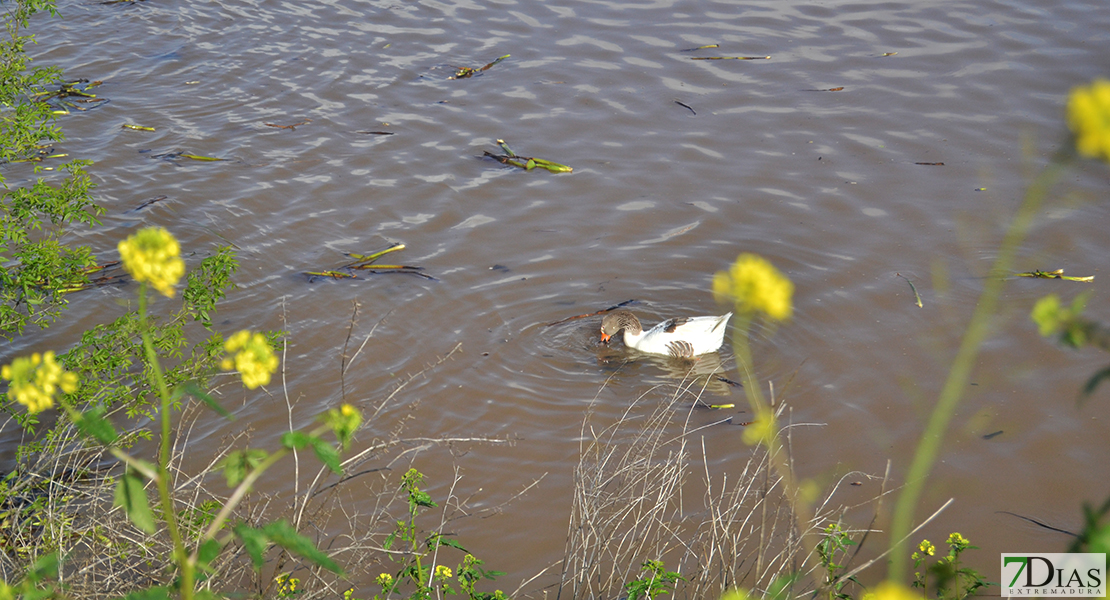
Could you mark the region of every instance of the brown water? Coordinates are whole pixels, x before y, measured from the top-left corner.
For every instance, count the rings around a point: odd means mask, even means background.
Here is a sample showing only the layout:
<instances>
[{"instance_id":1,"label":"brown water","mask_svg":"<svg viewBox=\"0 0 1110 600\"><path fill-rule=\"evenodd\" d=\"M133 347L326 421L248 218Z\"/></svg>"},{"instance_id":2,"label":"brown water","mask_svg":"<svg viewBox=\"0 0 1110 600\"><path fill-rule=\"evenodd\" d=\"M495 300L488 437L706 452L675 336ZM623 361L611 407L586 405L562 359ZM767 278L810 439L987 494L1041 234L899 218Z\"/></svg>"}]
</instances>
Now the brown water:
<instances>
[{"instance_id":1,"label":"brown water","mask_svg":"<svg viewBox=\"0 0 1110 600\"><path fill-rule=\"evenodd\" d=\"M796 422L823 424L794 432L795 463L801 475L826 484L853 470L902 478L1007 223L1030 177L1066 138L1061 111L1069 88L1110 72L1110 11L1103 0L716 2L257 2L63 3L61 20L38 20L37 60L62 66L68 76L104 80L105 107L62 119L71 156L90 159L106 226L76 235L108 259L119 239L143 225L167 226L198 257L226 239L241 249L240 287L217 313L223 333L248 328L288 329L287 383L298 426L342 399L339 370L353 302L361 303L354 344L374 334L346 374L346 398L371 411L404 379L462 344L450 360L404 387L362 439L411 411L406 433L413 437L498 437L515 443L431 448L414 455L436 498L446 494L455 464L464 476L455 491L479 508L499 504L542 475L540 484L492 518L458 522L459 538L506 576L507 589L562 557L583 412L597 395L599 419L610 421L653 385L674 380L665 362L597 350L597 318L547 328L546 323L632 299L643 320L720 312L708 290L712 276L745 251L760 252L797 284L793 322L754 338L759 377L787 390ZM1105 355L1064 351L1038 337L1027 312L1040 295L1095 290L1089 314L1110 321L1103 267L1110 249L1110 169L1086 162L1068 173L1024 247L1019 267L1097 276L1094 285L1020 279L1011 284L918 513L923 516L952 496L956 504L921 534L937 542L958 530L982 548L967 558L990 579L997 579L998 552L1059 551L1071 540L998 511L1011 511L1075 531L1082 503L1107 496L1106 389L1080 409L1074 401L1079 385L1106 362ZM264 393L229 392L239 423L204 425L192 440L201 454L225 433L250 425L257 445L273 445L288 424L281 386ZM108 288L78 295L67 322L18 344L18 351L67 347L84 327L116 317L134 288ZM300 272L339 267L346 252L367 253L397 241L407 245L396 260L424 266L436 282L404 274L312 283ZM528 173L480 158L500 137L520 153L572 165L573 174ZM714 475L747 459L738 426L704 429ZM506 53L513 56L476 78L449 81L453 66L480 66ZM152 158L173 150L232 159L218 164ZM746 411L694 412L694 427ZM878 482L867 482L844 499L859 502L878 493ZM691 56L771 56L770 60L694 61ZM920 309L898 273L913 280L925 306ZM735 379L731 351L723 350L722 368ZM139 212L128 212L148 198L169 198ZM154 133L120 129L125 122L155 127ZM721 48L683 52L713 42Z\"/></svg>"}]
</instances>

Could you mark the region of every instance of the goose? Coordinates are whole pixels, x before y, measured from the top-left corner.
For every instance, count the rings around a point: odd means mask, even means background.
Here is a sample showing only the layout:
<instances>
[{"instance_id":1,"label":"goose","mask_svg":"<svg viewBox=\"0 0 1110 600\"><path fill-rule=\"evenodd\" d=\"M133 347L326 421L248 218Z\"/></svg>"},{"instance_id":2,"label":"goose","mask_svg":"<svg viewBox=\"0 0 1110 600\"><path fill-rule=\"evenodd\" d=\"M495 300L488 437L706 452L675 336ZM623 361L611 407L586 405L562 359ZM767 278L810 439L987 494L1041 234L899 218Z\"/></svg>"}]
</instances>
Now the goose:
<instances>
[{"instance_id":1,"label":"goose","mask_svg":"<svg viewBox=\"0 0 1110 600\"><path fill-rule=\"evenodd\" d=\"M625 345L646 353L672 356L678 358L690 358L718 350L722 345L728 322L733 313L717 316L682 317L667 319L645 332L639 320L631 311L622 309L608 314L603 318L601 326L601 341L607 344L612 336L623 330L623 338Z\"/></svg>"}]
</instances>

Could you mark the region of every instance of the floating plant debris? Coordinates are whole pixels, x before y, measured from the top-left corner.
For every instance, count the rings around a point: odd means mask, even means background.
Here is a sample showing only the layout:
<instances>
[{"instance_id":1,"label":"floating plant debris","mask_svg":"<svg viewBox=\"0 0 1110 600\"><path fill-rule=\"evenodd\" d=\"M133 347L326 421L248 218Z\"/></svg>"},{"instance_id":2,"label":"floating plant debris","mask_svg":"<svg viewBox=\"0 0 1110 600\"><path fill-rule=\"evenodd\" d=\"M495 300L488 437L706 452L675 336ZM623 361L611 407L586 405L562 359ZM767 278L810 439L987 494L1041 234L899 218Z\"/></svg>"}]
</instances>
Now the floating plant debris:
<instances>
[{"instance_id":1,"label":"floating plant debris","mask_svg":"<svg viewBox=\"0 0 1110 600\"><path fill-rule=\"evenodd\" d=\"M130 213L137 212L158 202L168 199L168 196L164 195L160 195L144 201L140 204L134 208L126 212Z\"/></svg>"},{"instance_id":2,"label":"floating plant debris","mask_svg":"<svg viewBox=\"0 0 1110 600\"><path fill-rule=\"evenodd\" d=\"M888 57L897 55L897 52L888 52L881 55L879 56L884 57Z\"/></svg>"},{"instance_id":3,"label":"floating plant debris","mask_svg":"<svg viewBox=\"0 0 1110 600\"><path fill-rule=\"evenodd\" d=\"M69 108L81 111L89 110L78 104L94 104L93 108L109 101L88 91L102 84L102 81L90 81L86 79L81 79L62 83L57 90L45 90L31 94L31 100L46 103L52 107L55 114L70 114Z\"/></svg>"},{"instance_id":4,"label":"floating plant debris","mask_svg":"<svg viewBox=\"0 0 1110 600\"><path fill-rule=\"evenodd\" d=\"M922 301L913 283L910 279L906 277L901 275L900 273L896 273L896 276L900 277L907 281L914 295L916 304L920 308L924 307Z\"/></svg>"},{"instance_id":5,"label":"floating plant debris","mask_svg":"<svg viewBox=\"0 0 1110 600\"><path fill-rule=\"evenodd\" d=\"M914 164L918 165L931 166L943 166L946 164L943 162L915 162Z\"/></svg>"},{"instance_id":6,"label":"floating plant debris","mask_svg":"<svg viewBox=\"0 0 1110 600\"><path fill-rule=\"evenodd\" d=\"M460 67L454 67L456 70L453 76L452 76L447 79L459 79L468 78L485 71L491 68L511 56L512 55L507 54L500 57L480 68Z\"/></svg>"},{"instance_id":7,"label":"floating plant debris","mask_svg":"<svg viewBox=\"0 0 1110 600\"><path fill-rule=\"evenodd\" d=\"M204 156L183 152L171 152L155 155L153 155L153 158L159 158L170 161L180 158L184 158L198 161L207 162L226 161L230 159Z\"/></svg>"},{"instance_id":8,"label":"floating plant debris","mask_svg":"<svg viewBox=\"0 0 1110 600\"><path fill-rule=\"evenodd\" d=\"M132 124L122 124L121 128L140 131L145 131L152 132L156 131L154 127L144 126Z\"/></svg>"},{"instance_id":9,"label":"floating plant debris","mask_svg":"<svg viewBox=\"0 0 1110 600\"><path fill-rule=\"evenodd\" d=\"M842 91L845 89L842 85L841 87L830 88L824 89L807 89L801 91L812 92L835 92Z\"/></svg>"},{"instance_id":10,"label":"floating plant debris","mask_svg":"<svg viewBox=\"0 0 1110 600\"><path fill-rule=\"evenodd\" d=\"M264 123L264 125L275 128L284 129L295 130L296 127L310 123L312 119L305 119L298 123L287 125L280 125L272 123Z\"/></svg>"},{"instance_id":11,"label":"floating plant debris","mask_svg":"<svg viewBox=\"0 0 1110 600\"><path fill-rule=\"evenodd\" d=\"M39 146L34 155L26 158L18 159L13 159L7 162L15 163L32 162L41 162L47 159L68 157L69 153L52 153L54 148L47 146Z\"/></svg>"},{"instance_id":12,"label":"floating plant debris","mask_svg":"<svg viewBox=\"0 0 1110 600\"><path fill-rule=\"evenodd\" d=\"M630 299L608 308L591 313L573 316L569 317L547 324L548 327L579 319L587 318L607 313L635 302L635 299Z\"/></svg>"},{"instance_id":13,"label":"floating plant debris","mask_svg":"<svg viewBox=\"0 0 1110 600\"><path fill-rule=\"evenodd\" d=\"M127 275L123 273L111 275L103 275L86 281L78 282L74 282L59 290L62 293L72 293L98 287L103 287L109 285L121 284L127 281ZM113 261L99 265L94 265L82 268L81 271L86 276L120 267L121 261Z\"/></svg>"},{"instance_id":14,"label":"floating plant debris","mask_svg":"<svg viewBox=\"0 0 1110 600\"><path fill-rule=\"evenodd\" d=\"M675 104L679 104L678 105L686 108L689 110L696 116L696 111L690 106L678 100L674 100Z\"/></svg>"},{"instance_id":15,"label":"floating plant debris","mask_svg":"<svg viewBox=\"0 0 1110 600\"><path fill-rule=\"evenodd\" d=\"M691 60L764 60L771 59L771 56L714 56L710 57L691 57Z\"/></svg>"},{"instance_id":16,"label":"floating plant debris","mask_svg":"<svg viewBox=\"0 0 1110 600\"><path fill-rule=\"evenodd\" d=\"M500 155L485 151L483 155L492 158L502 163L518 167L528 171L537 168L545 169L553 173L569 173L573 171L572 167L542 159L531 157L525 157L517 155L503 140L498 139L497 143L504 153Z\"/></svg>"},{"instance_id":17,"label":"floating plant debris","mask_svg":"<svg viewBox=\"0 0 1110 600\"><path fill-rule=\"evenodd\" d=\"M1048 279L1057 279L1081 282L1093 282L1094 276L1079 277L1073 276L1065 276L1063 268L1058 270L1048 272L1039 270L1030 271L1016 274L1016 276L1021 277Z\"/></svg>"},{"instance_id":18,"label":"floating plant debris","mask_svg":"<svg viewBox=\"0 0 1110 600\"><path fill-rule=\"evenodd\" d=\"M359 279L359 277L350 271L357 270L375 273L409 273L432 280L437 279L422 272L424 267L401 265L386 265L374 264L378 259L389 253L405 249L405 244L399 243L382 250L368 255L347 252L346 256L351 257L353 261L339 268L344 270L307 271L303 273L310 277L310 281L316 277L326 277L336 279Z\"/></svg>"},{"instance_id":19,"label":"floating plant debris","mask_svg":"<svg viewBox=\"0 0 1110 600\"><path fill-rule=\"evenodd\" d=\"M684 49L680 52L690 52L703 49L720 48L719 44L710 44L692 48Z\"/></svg>"},{"instance_id":20,"label":"floating plant debris","mask_svg":"<svg viewBox=\"0 0 1110 600\"><path fill-rule=\"evenodd\" d=\"M394 132L382 131L355 131L359 134L378 135L394 135Z\"/></svg>"}]
</instances>

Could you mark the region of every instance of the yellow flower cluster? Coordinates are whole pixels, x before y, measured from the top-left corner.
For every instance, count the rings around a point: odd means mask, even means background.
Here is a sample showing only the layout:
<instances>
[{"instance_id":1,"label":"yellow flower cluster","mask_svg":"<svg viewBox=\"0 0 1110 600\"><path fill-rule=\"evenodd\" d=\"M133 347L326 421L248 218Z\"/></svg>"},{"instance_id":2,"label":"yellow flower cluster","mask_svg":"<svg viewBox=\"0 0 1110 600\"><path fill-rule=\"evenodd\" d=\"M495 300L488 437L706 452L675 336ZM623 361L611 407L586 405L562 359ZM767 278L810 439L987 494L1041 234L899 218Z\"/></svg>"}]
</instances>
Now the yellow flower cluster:
<instances>
[{"instance_id":1,"label":"yellow flower cluster","mask_svg":"<svg viewBox=\"0 0 1110 600\"><path fill-rule=\"evenodd\" d=\"M715 275L713 281L713 294L720 303L734 303L737 311L748 313L762 312L772 319L781 321L789 318L792 313L792 296L794 288L793 283L769 262L758 255L743 252L737 259L728 272L722 271Z\"/></svg>"},{"instance_id":2,"label":"yellow flower cluster","mask_svg":"<svg viewBox=\"0 0 1110 600\"><path fill-rule=\"evenodd\" d=\"M915 592L903 585L892 581L884 581L877 586L874 591L863 594L863 600L923 600L923 595Z\"/></svg>"},{"instance_id":3,"label":"yellow flower cluster","mask_svg":"<svg viewBox=\"0 0 1110 600\"><path fill-rule=\"evenodd\" d=\"M166 229L158 227L143 228L117 245L125 268L136 281L149 283L154 289L168 297L173 297L175 293L174 287L185 271L185 266L180 257L180 247L177 241Z\"/></svg>"},{"instance_id":4,"label":"yellow flower cluster","mask_svg":"<svg viewBox=\"0 0 1110 600\"><path fill-rule=\"evenodd\" d=\"M1089 85L1073 88L1067 101L1066 114L1067 124L1075 136L1076 148L1080 155L1090 158L1095 158L1110 162L1110 81L1103 79L1097 79Z\"/></svg>"},{"instance_id":5,"label":"yellow flower cluster","mask_svg":"<svg viewBox=\"0 0 1110 600\"><path fill-rule=\"evenodd\" d=\"M277 370L278 360L265 337L260 333L253 333L248 330L242 330L227 339L224 346L225 350L230 353L234 353L234 357L227 357L221 362L222 369L229 370L234 368L240 373L244 385L250 390L269 383L272 375Z\"/></svg>"},{"instance_id":6,"label":"yellow flower cluster","mask_svg":"<svg viewBox=\"0 0 1110 600\"><path fill-rule=\"evenodd\" d=\"M3 366L0 375L10 382L8 395L27 407L28 412L34 414L53 406L54 398L57 392L71 393L77 389L78 375L66 371L55 360L54 351L48 351L44 354L35 353L30 357L23 357L15 359L12 364Z\"/></svg>"},{"instance_id":7,"label":"yellow flower cluster","mask_svg":"<svg viewBox=\"0 0 1110 600\"><path fill-rule=\"evenodd\" d=\"M393 583L393 578L391 574L386 573L382 573L376 578L376 582L384 589L389 588Z\"/></svg>"},{"instance_id":8,"label":"yellow flower cluster","mask_svg":"<svg viewBox=\"0 0 1110 600\"><path fill-rule=\"evenodd\" d=\"M435 576L437 580L444 581L449 580L452 576L452 570L448 567L444 565L437 565L435 571Z\"/></svg>"}]
</instances>

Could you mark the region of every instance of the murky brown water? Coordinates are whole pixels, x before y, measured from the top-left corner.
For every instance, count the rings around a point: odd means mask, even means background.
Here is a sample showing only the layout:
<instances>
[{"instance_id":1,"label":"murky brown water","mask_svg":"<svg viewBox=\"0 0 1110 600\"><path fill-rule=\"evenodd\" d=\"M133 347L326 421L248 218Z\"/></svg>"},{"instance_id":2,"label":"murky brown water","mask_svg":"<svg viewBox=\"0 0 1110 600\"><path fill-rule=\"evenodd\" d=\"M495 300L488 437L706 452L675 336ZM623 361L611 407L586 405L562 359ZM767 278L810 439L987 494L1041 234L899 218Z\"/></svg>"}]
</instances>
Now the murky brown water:
<instances>
[{"instance_id":1,"label":"murky brown water","mask_svg":"<svg viewBox=\"0 0 1110 600\"><path fill-rule=\"evenodd\" d=\"M72 156L91 159L106 226L78 236L109 259L118 239L144 224L168 226L187 250L201 253L227 239L242 249L239 288L219 311L220 330L285 327L291 335L285 366L299 424L340 401L339 361L354 301L362 304L354 339L374 335L346 375L347 399L373 408L405 378L462 344L452 359L409 384L383 412L383 424L412 411L411 436L504 437L516 443L429 449L413 459L442 498L457 464L464 476L456 491L479 507L498 504L543 474L542 483L493 518L459 522L460 537L492 567L510 572L506 589L562 557L583 410L598 395L600 418L615 419L632 400L674 375L658 361L635 357L625 366L596 348L596 318L546 328L546 323L632 299L644 320L720 311L708 291L712 275L747 250L767 256L797 284L794 322L755 338L759 376L787 390L796 421L825 425L794 432L795 463L801 474L827 484L850 470L902 476L1009 218L1029 178L1063 140L1062 106L1068 88L1109 73L1110 13L1103 0L783 2L270 2L63 3L63 20L39 21L38 60L63 66L68 76L103 80L108 106L62 120ZM923 532L935 542L958 530L982 548L967 558L993 580L1000 551L1059 551L1069 540L997 511L1021 513L1064 528L1078 528L1081 503L1107 496L1106 392L1077 409L1076 389L1107 360L1093 352L1068 353L1039 338L1026 314L1036 298L1055 290L1067 298L1093 286L1092 315L1110 321L1103 267L1110 249L1110 169L1087 163L1069 173L1025 246L1020 266L1099 276L1093 285L1017 280L1005 290L1003 308L932 477L921 515L953 496L956 505ZM345 252L377 251L395 241L408 245L397 260L425 266L437 282L400 274L361 281L307 281L300 271L339 267ZM110 288L80 295L67 322L19 343L19 351L69 345L84 327L115 317L133 290ZM288 424L280 385L272 393L229 393L241 422L200 431L194 444L250 423L260 444L273 444ZM573 165L574 174L525 173L479 157L500 137L520 153ZM718 474L747 457L736 426L703 430ZM480 66L506 53L513 56L477 78L448 81L452 66ZM233 159L221 163L171 162L151 157L172 150ZM844 498L851 503L875 495L879 484L869 482ZM690 60L713 56L771 56L771 60ZM922 309L897 273L913 279L923 298ZM719 420L722 412L698 412L694 426ZM163 193L168 199L136 213L128 210ZM155 133L123 130L124 122L156 127ZM729 350L721 362L735 379ZM720 49L682 52L712 42Z\"/></svg>"}]
</instances>

